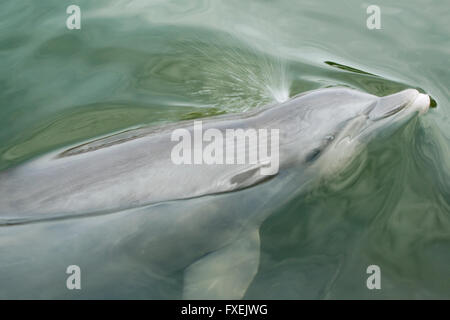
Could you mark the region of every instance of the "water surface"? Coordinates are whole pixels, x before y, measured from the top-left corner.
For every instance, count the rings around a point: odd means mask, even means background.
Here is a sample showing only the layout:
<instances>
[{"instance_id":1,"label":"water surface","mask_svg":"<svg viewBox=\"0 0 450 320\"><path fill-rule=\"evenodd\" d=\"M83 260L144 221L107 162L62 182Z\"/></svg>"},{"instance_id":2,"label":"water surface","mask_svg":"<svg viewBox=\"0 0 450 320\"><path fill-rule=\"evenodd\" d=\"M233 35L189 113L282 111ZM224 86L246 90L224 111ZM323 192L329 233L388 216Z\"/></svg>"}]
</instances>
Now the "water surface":
<instances>
[{"instance_id":1,"label":"water surface","mask_svg":"<svg viewBox=\"0 0 450 320\"><path fill-rule=\"evenodd\" d=\"M82 10L82 30L68 30L65 25L67 4L57 0L23 1L6 0L0 6L0 169L12 167L45 152L110 133L136 127L243 111L282 101L304 91L331 86L346 86L381 96L411 87L431 95L438 106L388 139L370 146L350 169L286 204L266 221L261 228L261 262L258 274L245 295L246 299L359 298L450 298L450 105L448 57L450 53L448 26L450 7L445 1L376 1L381 9L381 30L369 30L366 25L368 3L363 1L314 1L310 0L242 1L136 1L126 0L74 1ZM382 271L382 290L368 290L365 283L367 265L378 264ZM176 298L180 295L175 289L161 293L160 298ZM124 292L122 298L134 298L133 294ZM179 281L176 275L164 282Z\"/></svg>"}]
</instances>

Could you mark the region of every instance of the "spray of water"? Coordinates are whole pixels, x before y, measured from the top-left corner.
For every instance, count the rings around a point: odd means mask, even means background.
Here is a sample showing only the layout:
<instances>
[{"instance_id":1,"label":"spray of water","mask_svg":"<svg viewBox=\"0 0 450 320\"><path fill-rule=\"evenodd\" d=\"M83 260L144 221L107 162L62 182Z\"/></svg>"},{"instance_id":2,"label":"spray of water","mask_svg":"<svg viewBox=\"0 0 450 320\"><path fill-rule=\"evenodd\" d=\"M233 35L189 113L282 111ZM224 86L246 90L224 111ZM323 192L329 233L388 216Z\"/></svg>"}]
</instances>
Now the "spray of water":
<instances>
[{"instance_id":1,"label":"spray of water","mask_svg":"<svg viewBox=\"0 0 450 320\"><path fill-rule=\"evenodd\" d=\"M289 82L286 70L286 62L279 58L268 54L250 45L244 45L229 36L227 41L215 41L211 42L199 41L187 44L195 53L193 57L199 70L199 78L190 81L191 93L195 98L207 101L208 105L228 112L243 111L268 104L286 101L289 97Z\"/></svg>"}]
</instances>

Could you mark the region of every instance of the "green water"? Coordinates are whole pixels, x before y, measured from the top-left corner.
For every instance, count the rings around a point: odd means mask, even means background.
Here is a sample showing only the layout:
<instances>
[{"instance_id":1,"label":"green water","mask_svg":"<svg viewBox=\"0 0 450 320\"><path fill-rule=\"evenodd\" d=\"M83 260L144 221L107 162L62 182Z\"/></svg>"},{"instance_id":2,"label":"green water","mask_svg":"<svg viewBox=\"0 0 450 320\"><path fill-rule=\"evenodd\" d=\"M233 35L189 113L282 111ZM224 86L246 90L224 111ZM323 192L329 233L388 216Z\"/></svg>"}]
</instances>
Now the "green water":
<instances>
[{"instance_id":1,"label":"green water","mask_svg":"<svg viewBox=\"0 0 450 320\"><path fill-rule=\"evenodd\" d=\"M7 0L0 3L0 169L6 169L49 150L129 128L247 110L285 99L307 90L332 86L346 86L377 95L385 95L410 87L428 93L438 106L386 140L369 146L366 153L359 158L359 171L346 171L287 204L264 223L261 229L261 261L258 273L245 295L246 299L361 298L450 298L450 141L449 68L450 42L448 25L450 6L446 1L377 1L373 3L357 1L278 0L274 1L160 1L128 0L70 1L81 6L82 18L81 30L69 30L65 27L67 2L55 0L14 1ZM381 30L369 30L366 26L366 7L375 3L381 8ZM366 268L373 264L381 266L382 290L368 290Z\"/></svg>"}]
</instances>

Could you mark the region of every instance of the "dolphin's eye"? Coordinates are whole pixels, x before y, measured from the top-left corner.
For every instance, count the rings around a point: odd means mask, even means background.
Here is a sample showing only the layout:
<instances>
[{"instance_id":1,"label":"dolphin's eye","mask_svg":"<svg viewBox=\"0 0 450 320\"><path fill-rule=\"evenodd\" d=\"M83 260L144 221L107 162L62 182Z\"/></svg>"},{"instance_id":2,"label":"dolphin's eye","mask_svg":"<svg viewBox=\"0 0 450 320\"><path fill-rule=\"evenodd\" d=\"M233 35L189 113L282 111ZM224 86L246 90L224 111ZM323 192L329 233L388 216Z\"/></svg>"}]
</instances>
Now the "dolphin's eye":
<instances>
[{"instance_id":1,"label":"dolphin's eye","mask_svg":"<svg viewBox=\"0 0 450 320\"><path fill-rule=\"evenodd\" d=\"M307 162L311 162L317 159L321 154L323 150L327 148L330 143L334 140L335 136L333 133L332 135L326 136L321 146L314 149L306 156L305 161Z\"/></svg>"},{"instance_id":2,"label":"dolphin's eye","mask_svg":"<svg viewBox=\"0 0 450 320\"><path fill-rule=\"evenodd\" d=\"M318 148L314 148L306 157L306 162L311 162L317 159L320 155L322 150Z\"/></svg>"}]
</instances>

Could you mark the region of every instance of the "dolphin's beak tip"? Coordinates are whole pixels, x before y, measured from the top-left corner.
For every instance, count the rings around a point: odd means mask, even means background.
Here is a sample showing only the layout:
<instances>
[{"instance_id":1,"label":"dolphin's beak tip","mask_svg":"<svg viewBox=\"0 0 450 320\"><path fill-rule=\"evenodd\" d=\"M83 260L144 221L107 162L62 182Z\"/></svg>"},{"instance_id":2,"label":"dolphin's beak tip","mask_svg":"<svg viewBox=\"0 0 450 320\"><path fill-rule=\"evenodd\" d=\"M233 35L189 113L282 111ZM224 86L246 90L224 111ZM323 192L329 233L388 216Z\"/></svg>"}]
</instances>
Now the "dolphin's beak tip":
<instances>
[{"instance_id":1,"label":"dolphin's beak tip","mask_svg":"<svg viewBox=\"0 0 450 320\"><path fill-rule=\"evenodd\" d=\"M417 108L418 111L419 109L419 114L423 114L427 112L430 106L430 98L427 94L423 94L419 93L415 99L413 103L413 107Z\"/></svg>"}]
</instances>

